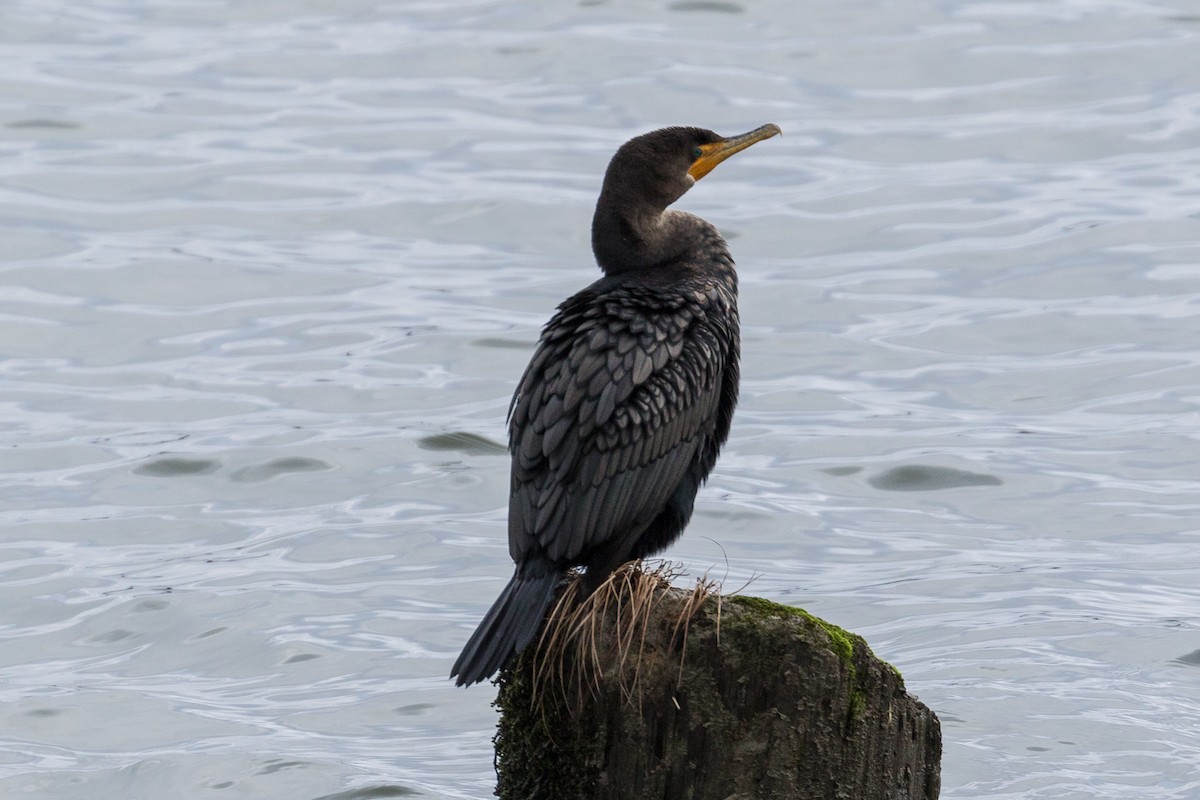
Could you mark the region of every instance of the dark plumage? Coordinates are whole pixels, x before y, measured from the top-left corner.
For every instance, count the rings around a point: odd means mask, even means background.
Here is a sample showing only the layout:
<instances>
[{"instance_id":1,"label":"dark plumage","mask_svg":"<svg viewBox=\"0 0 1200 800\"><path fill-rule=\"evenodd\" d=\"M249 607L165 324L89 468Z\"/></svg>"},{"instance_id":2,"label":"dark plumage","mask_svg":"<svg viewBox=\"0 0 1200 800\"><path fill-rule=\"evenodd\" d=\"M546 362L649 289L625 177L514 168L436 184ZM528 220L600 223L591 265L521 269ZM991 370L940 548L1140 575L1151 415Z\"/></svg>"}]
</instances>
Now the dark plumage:
<instances>
[{"instance_id":1,"label":"dark plumage","mask_svg":"<svg viewBox=\"0 0 1200 800\"><path fill-rule=\"evenodd\" d=\"M724 138L701 128L666 128L634 138L620 148L609 165L593 219L592 245L604 277L564 302L546 326L510 406L509 423L512 462L508 533L515 574L468 642L452 670L459 686L489 678L535 638L563 572L574 566L585 566L584 589L590 593L623 563L655 553L676 540L691 516L696 491L708 476L727 437L738 392L739 329L736 270L725 241L713 226L696 216L667 208L722 159L781 131L772 124L740 136Z\"/></svg>"}]
</instances>

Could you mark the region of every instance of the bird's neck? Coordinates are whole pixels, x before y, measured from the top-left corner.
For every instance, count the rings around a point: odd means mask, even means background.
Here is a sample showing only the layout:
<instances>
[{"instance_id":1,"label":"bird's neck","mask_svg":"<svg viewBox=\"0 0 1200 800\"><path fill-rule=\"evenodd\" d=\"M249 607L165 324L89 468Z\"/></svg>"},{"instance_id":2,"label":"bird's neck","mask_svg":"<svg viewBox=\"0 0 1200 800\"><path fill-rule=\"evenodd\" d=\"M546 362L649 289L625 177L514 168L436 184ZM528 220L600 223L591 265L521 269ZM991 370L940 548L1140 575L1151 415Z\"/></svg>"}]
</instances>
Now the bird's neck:
<instances>
[{"instance_id":1,"label":"bird's neck","mask_svg":"<svg viewBox=\"0 0 1200 800\"><path fill-rule=\"evenodd\" d=\"M690 255L717 242L723 247L723 241L715 229L706 221L688 213L671 210L620 208L601 203L597 207L592 226L592 244L597 263L607 275L651 269L663 265L693 261Z\"/></svg>"}]
</instances>

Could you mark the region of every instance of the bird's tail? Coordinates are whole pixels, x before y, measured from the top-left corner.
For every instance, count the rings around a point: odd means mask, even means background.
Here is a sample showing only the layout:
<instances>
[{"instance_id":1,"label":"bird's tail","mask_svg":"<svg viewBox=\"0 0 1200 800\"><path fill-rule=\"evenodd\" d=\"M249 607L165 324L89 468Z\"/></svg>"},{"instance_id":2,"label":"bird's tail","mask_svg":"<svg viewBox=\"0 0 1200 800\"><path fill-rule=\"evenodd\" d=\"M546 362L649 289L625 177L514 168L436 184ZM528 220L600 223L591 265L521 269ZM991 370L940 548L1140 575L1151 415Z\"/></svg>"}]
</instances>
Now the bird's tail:
<instances>
[{"instance_id":1,"label":"bird's tail","mask_svg":"<svg viewBox=\"0 0 1200 800\"><path fill-rule=\"evenodd\" d=\"M457 659L450 674L459 686L477 683L493 675L530 644L540 628L548 608L552 602L560 575L553 569L540 576L523 576L519 569L487 613Z\"/></svg>"}]
</instances>

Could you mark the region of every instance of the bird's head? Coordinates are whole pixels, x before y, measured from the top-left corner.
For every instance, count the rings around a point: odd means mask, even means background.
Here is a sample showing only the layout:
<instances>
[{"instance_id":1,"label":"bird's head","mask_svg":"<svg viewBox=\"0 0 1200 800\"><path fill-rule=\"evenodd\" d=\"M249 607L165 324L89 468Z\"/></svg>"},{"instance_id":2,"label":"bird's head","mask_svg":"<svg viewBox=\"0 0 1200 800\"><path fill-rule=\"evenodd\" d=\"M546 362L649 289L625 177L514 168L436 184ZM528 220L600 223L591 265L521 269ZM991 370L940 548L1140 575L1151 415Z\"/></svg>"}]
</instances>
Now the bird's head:
<instances>
[{"instance_id":1,"label":"bird's head","mask_svg":"<svg viewBox=\"0 0 1200 800\"><path fill-rule=\"evenodd\" d=\"M609 275L666 263L679 258L700 241L694 229L708 224L691 215L664 215L667 208L720 162L757 142L780 133L777 125L769 124L738 136L722 137L709 130L691 127L664 128L631 139L620 148L610 162L593 219L592 244L598 264Z\"/></svg>"},{"instance_id":2,"label":"bird's head","mask_svg":"<svg viewBox=\"0 0 1200 800\"><path fill-rule=\"evenodd\" d=\"M620 197L623 204L644 204L647 209L660 212L680 197L697 181L728 157L760 141L780 133L780 128L773 124L767 124L747 133L730 137L722 137L710 130L693 127L669 127L635 137L620 147L609 164L602 193L612 193Z\"/></svg>"}]
</instances>

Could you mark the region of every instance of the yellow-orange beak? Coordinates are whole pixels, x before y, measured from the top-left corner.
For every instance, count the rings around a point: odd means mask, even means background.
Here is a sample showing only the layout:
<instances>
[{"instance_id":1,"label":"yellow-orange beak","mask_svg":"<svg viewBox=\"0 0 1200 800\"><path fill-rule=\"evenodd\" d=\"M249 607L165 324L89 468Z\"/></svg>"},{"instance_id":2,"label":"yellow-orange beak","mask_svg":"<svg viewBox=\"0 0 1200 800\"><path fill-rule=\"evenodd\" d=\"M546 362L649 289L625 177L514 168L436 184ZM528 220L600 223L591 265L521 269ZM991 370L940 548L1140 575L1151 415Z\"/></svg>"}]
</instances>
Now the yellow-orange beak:
<instances>
[{"instance_id":1,"label":"yellow-orange beak","mask_svg":"<svg viewBox=\"0 0 1200 800\"><path fill-rule=\"evenodd\" d=\"M706 175L721 162L736 153L760 141L782 133L781 129L776 124L766 124L750 132L736 136L725 138L717 142L699 146L701 153L687 172L694 180L698 180Z\"/></svg>"}]
</instances>

